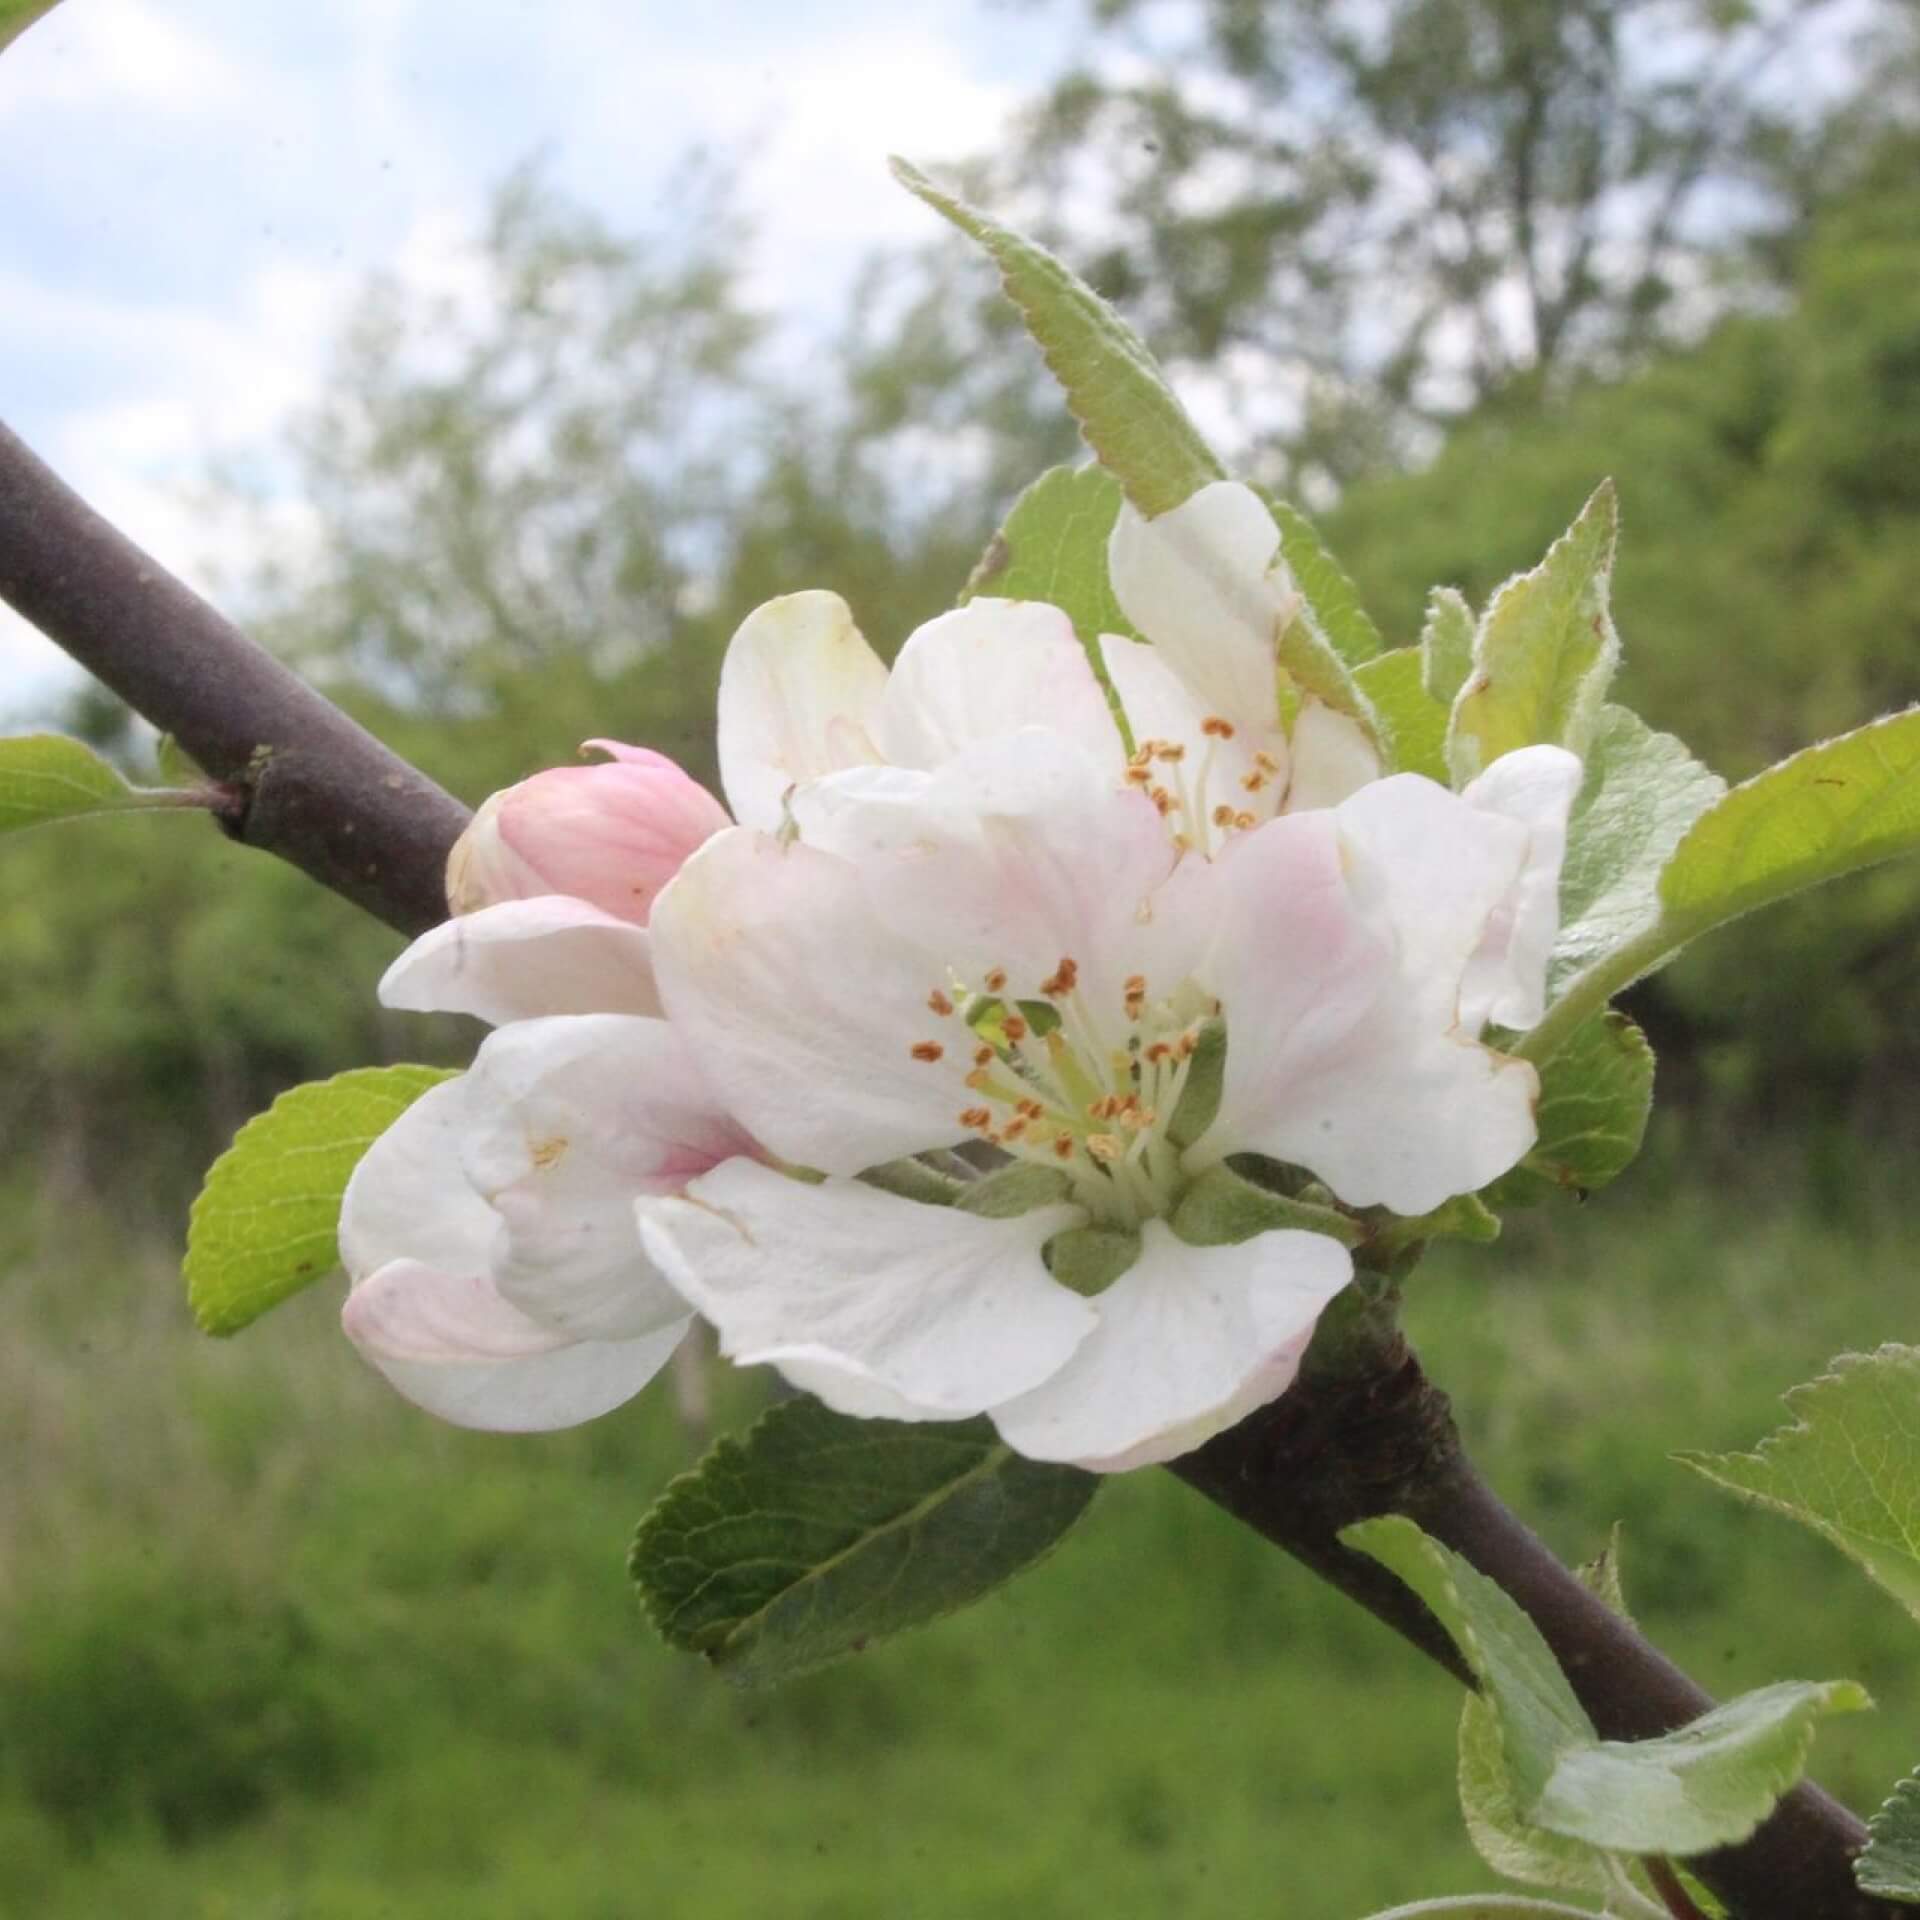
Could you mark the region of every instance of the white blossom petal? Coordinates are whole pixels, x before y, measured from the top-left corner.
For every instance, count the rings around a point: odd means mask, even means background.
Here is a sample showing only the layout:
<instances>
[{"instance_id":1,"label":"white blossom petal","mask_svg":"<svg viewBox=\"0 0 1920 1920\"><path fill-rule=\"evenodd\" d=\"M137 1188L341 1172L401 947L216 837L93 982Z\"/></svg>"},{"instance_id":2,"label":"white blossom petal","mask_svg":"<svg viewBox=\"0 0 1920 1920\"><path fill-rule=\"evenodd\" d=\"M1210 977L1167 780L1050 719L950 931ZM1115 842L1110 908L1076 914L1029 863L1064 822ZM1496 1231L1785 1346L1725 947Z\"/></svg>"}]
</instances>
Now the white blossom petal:
<instances>
[{"instance_id":1,"label":"white blossom petal","mask_svg":"<svg viewBox=\"0 0 1920 1920\"><path fill-rule=\"evenodd\" d=\"M1427 1023L1442 1030L1458 1025L1472 1037L1480 1027L1466 1019L1461 990L1468 963L1515 892L1529 854L1529 827L1492 809L1476 807L1422 776L1406 774L1375 782L1357 793L1333 812L1354 898L1394 937L1404 991L1418 1004Z\"/></svg>"},{"instance_id":2,"label":"white blossom petal","mask_svg":"<svg viewBox=\"0 0 1920 1920\"><path fill-rule=\"evenodd\" d=\"M349 1338L401 1393L426 1410L460 1424L513 1432L563 1426L596 1417L634 1394L667 1359L688 1321L686 1312L642 1339L587 1343L535 1321L501 1297L491 1278L490 1259L499 1217L463 1178L458 1147L477 1103L468 1076L429 1090L363 1156L344 1197L340 1233L342 1260L354 1282L342 1315Z\"/></svg>"},{"instance_id":3,"label":"white blossom petal","mask_svg":"<svg viewBox=\"0 0 1920 1920\"><path fill-rule=\"evenodd\" d=\"M458 1142L472 1115L472 1091L464 1075L428 1089L377 1138L356 1166L343 1195L338 1235L341 1263L357 1283L394 1260L410 1259L456 1271L486 1271L498 1222L492 1210L464 1181Z\"/></svg>"},{"instance_id":4,"label":"white blossom petal","mask_svg":"<svg viewBox=\"0 0 1920 1920\"><path fill-rule=\"evenodd\" d=\"M1156 780L1185 803L1182 826L1197 847L1209 847L1214 810L1223 805L1264 818L1272 813L1287 787L1288 742L1276 718L1265 728L1237 724L1228 738L1206 732L1205 722L1217 711L1151 644L1107 634L1100 639L1104 664L1125 712L1136 743L1160 739L1182 749L1178 762L1154 768ZM1255 755L1263 754L1269 766L1262 768Z\"/></svg>"},{"instance_id":5,"label":"white blossom petal","mask_svg":"<svg viewBox=\"0 0 1920 1920\"><path fill-rule=\"evenodd\" d=\"M1460 798L1467 806L1520 823L1528 836L1520 874L1467 963L1461 991L1461 1022L1475 1032L1489 1022L1520 1031L1536 1023L1545 1012L1546 972L1560 921L1559 886L1567 839L1568 818L1583 777L1583 765L1573 754L1554 746L1537 746L1506 753L1465 789Z\"/></svg>"},{"instance_id":6,"label":"white blossom petal","mask_svg":"<svg viewBox=\"0 0 1920 1920\"><path fill-rule=\"evenodd\" d=\"M1227 1055L1221 1102L1214 1124L1185 1158L1195 1172L1235 1151L1253 1151L1312 1170L1350 1205L1383 1204L1404 1215L1426 1213L1452 1195L1476 1190L1512 1166L1532 1146L1537 1082L1531 1066L1497 1055L1457 1028L1452 1015L1408 968L1420 960L1419 926L1403 941L1394 910L1348 878L1357 861L1344 843L1343 810L1285 816L1233 843L1218 863L1217 939L1204 967L1227 1012ZM1447 857L1417 840L1405 857ZM1442 910L1450 900L1442 879L1433 880ZM1454 940L1456 968L1464 963L1463 941ZM1369 876L1380 887L1395 870Z\"/></svg>"},{"instance_id":7,"label":"white blossom petal","mask_svg":"<svg viewBox=\"0 0 1920 1920\"><path fill-rule=\"evenodd\" d=\"M1285 803L1289 811L1334 807L1366 785L1380 779L1381 766L1377 750L1359 723L1312 696L1304 701L1295 722L1292 738L1292 776Z\"/></svg>"},{"instance_id":8,"label":"white blossom petal","mask_svg":"<svg viewBox=\"0 0 1920 1920\"><path fill-rule=\"evenodd\" d=\"M980 598L920 626L901 649L886 684L878 736L886 759L902 767L932 769L972 745L1039 723L1076 741L1118 779L1123 759L1118 727L1068 615L1048 604Z\"/></svg>"},{"instance_id":9,"label":"white blossom petal","mask_svg":"<svg viewBox=\"0 0 1920 1920\"><path fill-rule=\"evenodd\" d=\"M1194 1448L1290 1386L1320 1312L1351 1278L1351 1256L1336 1240L1312 1233L1278 1230L1237 1246L1195 1247L1182 1242L1159 1220L1148 1220L1141 1229L1141 1253L1135 1264L1092 1302L1099 1326L1045 1384L990 1411L1007 1444L1028 1456L1111 1472L1173 1458Z\"/></svg>"},{"instance_id":10,"label":"white blossom petal","mask_svg":"<svg viewBox=\"0 0 1920 1920\"><path fill-rule=\"evenodd\" d=\"M958 1115L975 1100L966 1086L973 1038L957 1015L934 1013L928 998L948 980L942 963L888 928L875 914L852 864L803 844L739 829L718 835L693 856L657 901L651 924L662 991L672 1017L720 1098L758 1140L787 1161L844 1174L963 1137ZM934 1058L916 1057L915 1046L937 1050Z\"/></svg>"},{"instance_id":11,"label":"white blossom petal","mask_svg":"<svg viewBox=\"0 0 1920 1920\"><path fill-rule=\"evenodd\" d=\"M674 1192L726 1159L758 1149L709 1091L681 1037L665 1021L599 1014L519 1022L488 1037L468 1074L465 1119L455 1142L466 1181L499 1216L491 1271L502 1296L546 1325L579 1337L627 1339L684 1321L686 1306L642 1251L631 1206L637 1196Z\"/></svg>"},{"instance_id":12,"label":"white blossom petal","mask_svg":"<svg viewBox=\"0 0 1920 1920\"><path fill-rule=\"evenodd\" d=\"M642 1015L661 1012L648 931L571 896L551 895L507 901L446 921L414 941L389 968L378 989L383 1005L403 1010L470 1014L494 1025L554 1014L605 1012Z\"/></svg>"},{"instance_id":13,"label":"white blossom petal","mask_svg":"<svg viewBox=\"0 0 1920 1920\"><path fill-rule=\"evenodd\" d=\"M1261 734L1278 723L1277 638L1297 606L1298 595L1279 555L1280 533L1265 503L1240 483L1220 481L1202 488L1178 507L1148 521L1129 504L1121 508L1109 545L1110 578L1115 595L1132 625L1164 653L1170 665L1223 719Z\"/></svg>"},{"instance_id":14,"label":"white blossom petal","mask_svg":"<svg viewBox=\"0 0 1920 1920\"><path fill-rule=\"evenodd\" d=\"M343 1313L343 1327L358 1349L406 1399L441 1418L466 1427L505 1432L547 1431L599 1417L637 1393L668 1360L691 1321L687 1315L643 1338L617 1341L578 1340L535 1322L503 1299L483 1273L443 1271L408 1259L380 1268L352 1291Z\"/></svg>"},{"instance_id":15,"label":"white blossom petal","mask_svg":"<svg viewBox=\"0 0 1920 1920\"><path fill-rule=\"evenodd\" d=\"M882 758L877 745L887 670L855 625L846 602L830 592L810 591L772 600L751 613L732 638L723 664L718 703L718 757L724 791L736 821L772 832L780 826L786 792L798 782Z\"/></svg>"},{"instance_id":16,"label":"white blossom petal","mask_svg":"<svg viewBox=\"0 0 1920 1920\"><path fill-rule=\"evenodd\" d=\"M992 969L1005 969L1014 998L1037 998L1064 958L1074 960L1090 1003L1118 1013L1123 978L1141 968L1146 904L1171 873L1179 856L1150 800L1115 784L1075 742L1031 728L972 746L928 775L864 769L815 784L795 799L795 820L808 844L828 844L854 867L876 914L897 934L975 987Z\"/></svg>"},{"instance_id":17,"label":"white blossom petal","mask_svg":"<svg viewBox=\"0 0 1920 1920\"><path fill-rule=\"evenodd\" d=\"M639 1202L642 1236L653 1259L719 1332L722 1351L740 1363L790 1366L836 1410L864 1415L881 1406L894 1417L955 1418L971 1415L1027 1390L1059 1369L1096 1323L1092 1307L1048 1277L1040 1254L1046 1239L1086 1217L1077 1207L1053 1204L1011 1219L993 1219L910 1201L853 1181L797 1181L753 1162L734 1161L693 1183L684 1198Z\"/></svg>"}]
</instances>

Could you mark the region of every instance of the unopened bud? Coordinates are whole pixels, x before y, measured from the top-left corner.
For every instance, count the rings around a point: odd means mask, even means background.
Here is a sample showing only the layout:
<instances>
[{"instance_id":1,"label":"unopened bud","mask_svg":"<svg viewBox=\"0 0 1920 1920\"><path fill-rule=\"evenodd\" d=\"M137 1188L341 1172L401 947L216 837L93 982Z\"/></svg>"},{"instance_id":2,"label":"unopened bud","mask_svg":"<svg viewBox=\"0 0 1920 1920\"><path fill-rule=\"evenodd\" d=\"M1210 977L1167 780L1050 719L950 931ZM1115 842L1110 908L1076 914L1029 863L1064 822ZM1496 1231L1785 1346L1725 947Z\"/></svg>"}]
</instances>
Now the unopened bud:
<instances>
[{"instance_id":1,"label":"unopened bud","mask_svg":"<svg viewBox=\"0 0 1920 1920\"><path fill-rule=\"evenodd\" d=\"M589 765L549 769L491 796L480 808L448 857L447 895L453 913L464 914L505 901L555 894L573 895L625 920L645 924L656 896L698 845L732 822L717 800L669 758L649 750L596 739L585 744L611 757Z\"/></svg>"}]
</instances>

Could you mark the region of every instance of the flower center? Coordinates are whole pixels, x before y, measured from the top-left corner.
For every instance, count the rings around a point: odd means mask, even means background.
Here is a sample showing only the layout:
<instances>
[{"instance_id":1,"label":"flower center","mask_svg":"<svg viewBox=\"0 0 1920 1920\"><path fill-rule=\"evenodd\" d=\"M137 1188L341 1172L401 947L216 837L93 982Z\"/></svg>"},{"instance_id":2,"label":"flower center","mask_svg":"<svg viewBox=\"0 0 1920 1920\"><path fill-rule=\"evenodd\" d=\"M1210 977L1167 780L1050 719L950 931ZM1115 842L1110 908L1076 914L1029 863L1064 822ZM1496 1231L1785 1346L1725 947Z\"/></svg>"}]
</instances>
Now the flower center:
<instances>
[{"instance_id":1,"label":"flower center","mask_svg":"<svg viewBox=\"0 0 1920 1920\"><path fill-rule=\"evenodd\" d=\"M957 978L928 994L929 1011L964 1024L972 1064L964 1079L973 1100L955 1116L962 1128L1015 1159L1061 1170L1095 1222L1129 1227L1172 1208L1185 1184L1171 1130L1216 1003L1189 982L1158 997L1143 974L1125 980L1116 1007L1096 1008L1081 989L1077 961L1064 955L1053 973L1023 996L1003 968L990 969L978 983ZM922 1041L912 1047L913 1057L931 1062L945 1057L946 1043Z\"/></svg>"}]
</instances>

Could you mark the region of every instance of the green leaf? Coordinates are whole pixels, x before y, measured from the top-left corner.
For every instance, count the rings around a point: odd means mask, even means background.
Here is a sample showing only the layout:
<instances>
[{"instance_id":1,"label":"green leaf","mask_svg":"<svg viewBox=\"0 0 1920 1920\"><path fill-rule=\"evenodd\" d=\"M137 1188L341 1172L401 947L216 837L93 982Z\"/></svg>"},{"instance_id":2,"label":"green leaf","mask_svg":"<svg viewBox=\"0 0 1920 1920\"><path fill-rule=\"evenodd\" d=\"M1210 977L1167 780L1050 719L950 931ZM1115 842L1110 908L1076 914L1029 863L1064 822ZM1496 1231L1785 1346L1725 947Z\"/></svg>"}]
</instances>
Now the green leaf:
<instances>
[{"instance_id":1,"label":"green leaf","mask_svg":"<svg viewBox=\"0 0 1920 1920\"><path fill-rule=\"evenodd\" d=\"M1318 626L1310 608L1303 605L1277 635L1276 659L1297 694L1315 696L1332 709L1357 721L1373 743L1382 743L1382 726L1356 675Z\"/></svg>"},{"instance_id":2,"label":"green leaf","mask_svg":"<svg viewBox=\"0 0 1920 1920\"><path fill-rule=\"evenodd\" d=\"M1075 274L1042 248L941 189L902 159L890 163L899 182L984 248L1000 268L1004 286L1041 351L1089 445L1143 515L1151 517L1178 506L1201 487L1224 476L1222 468L1178 402L1149 351L1129 326Z\"/></svg>"},{"instance_id":3,"label":"green leaf","mask_svg":"<svg viewBox=\"0 0 1920 1920\"><path fill-rule=\"evenodd\" d=\"M1691 941L1739 916L1815 884L1920 848L1920 708L1913 708L1798 754L1721 797L1695 819L1659 876L1659 917L1643 932L1628 939L1565 983L1548 1016L1512 1050L1525 1057L1542 1060L1562 1045L1571 1029L1615 993L1668 961Z\"/></svg>"},{"instance_id":4,"label":"green leaf","mask_svg":"<svg viewBox=\"0 0 1920 1920\"><path fill-rule=\"evenodd\" d=\"M0 832L19 830L68 817L139 809L148 802L115 769L78 740L51 733L0 739Z\"/></svg>"},{"instance_id":5,"label":"green leaf","mask_svg":"<svg viewBox=\"0 0 1920 1920\"><path fill-rule=\"evenodd\" d=\"M51 10L58 0L0 0L0 51Z\"/></svg>"},{"instance_id":6,"label":"green leaf","mask_svg":"<svg viewBox=\"0 0 1920 1920\"><path fill-rule=\"evenodd\" d=\"M1912 708L1795 755L1729 792L1695 822L1660 878L1660 895L1668 920L1687 937L1810 886L1920 848L1920 708Z\"/></svg>"},{"instance_id":7,"label":"green leaf","mask_svg":"<svg viewBox=\"0 0 1920 1920\"><path fill-rule=\"evenodd\" d=\"M912 1424L847 1418L804 1398L776 1405L743 1438L722 1440L694 1470L674 1481L639 1526L629 1566L653 1623L674 1647L701 1654L744 1683L771 1683L861 1649L867 1642L934 1620L983 1596L1046 1554L1083 1512L1100 1482L1095 1474L1023 1459L1000 1442L989 1421Z\"/></svg>"},{"instance_id":8,"label":"green leaf","mask_svg":"<svg viewBox=\"0 0 1920 1920\"><path fill-rule=\"evenodd\" d=\"M1357 667L1384 652L1382 636L1361 605L1355 585L1325 546L1315 525L1289 503L1274 501L1269 503L1281 535L1281 555L1312 612L1321 633L1349 667Z\"/></svg>"},{"instance_id":9,"label":"green leaf","mask_svg":"<svg viewBox=\"0 0 1920 1920\"><path fill-rule=\"evenodd\" d=\"M1525 1814L1544 1790L1560 1753L1595 1742L1593 1726L1536 1626L1500 1587L1404 1517L1390 1515L1349 1526L1339 1535L1343 1544L1381 1561L1419 1596L1449 1633L1478 1681L1497 1723L1504 1762L1516 1801Z\"/></svg>"},{"instance_id":10,"label":"green leaf","mask_svg":"<svg viewBox=\"0 0 1920 1920\"><path fill-rule=\"evenodd\" d=\"M1521 1163L1486 1190L1486 1202L1495 1208L1534 1205L1558 1193L1586 1194L1611 1182L1633 1161L1641 1146L1651 1106L1655 1067L1654 1055L1639 1027L1624 1014L1607 1010L1588 1019L1542 1067L1536 1143Z\"/></svg>"},{"instance_id":11,"label":"green leaf","mask_svg":"<svg viewBox=\"0 0 1920 1920\"><path fill-rule=\"evenodd\" d=\"M1430 592L1418 647L1424 691L1449 712L1472 669L1476 624L1470 604L1456 588L1435 586Z\"/></svg>"},{"instance_id":12,"label":"green leaf","mask_svg":"<svg viewBox=\"0 0 1920 1920\"><path fill-rule=\"evenodd\" d=\"M1445 744L1449 716L1447 707L1429 696L1422 678L1422 658L1419 648L1405 647L1381 654L1356 668L1353 677L1375 711L1382 733L1388 771L1419 773L1444 785L1448 783Z\"/></svg>"},{"instance_id":13,"label":"green leaf","mask_svg":"<svg viewBox=\"0 0 1920 1920\"><path fill-rule=\"evenodd\" d=\"M1920 1903L1920 1771L1901 1780L1869 1824L1869 1841L1855 1861L1855 1881L1868 1893L1909 1903Z\"/></svg>"},{"instance_id":14,"label":"green leaf","mask_svg":"<svg viewBox=\"0 0 1920 1920\"><path fill-rule=\"evenodd\" d=\"M1785 1394L1795 1421L1766 1438L1753 1453L1680 1453L1675 1458L1723 1487L1810 1526L1855 1560L1882 1587L1920 1620L1920 1348L1889 1344L1870 1355L1842 1354L1828 1373Z\"/></svg>"},{"instance_id":15,"label":"green leaf","mask_svg":"<svg viewBox=\"0 0 1920 1920\"><path fill-rule=\"evenodd\" d=\"M1447 754L1456 787L1465 784L1507 752L1538 743L1562 744L1584 755L1620 650L1609 612L1609 585L1618 518L1611 482L1602 484L1574 523L1533 571L1510 579L1494 596L1475 635L1472 669L1454 704Z\"/></svg>"},{"instance_id":16,"label":"green leaf","mask_svg":"<svg viewBox=\"0 0 1920 1920\"><path fill-rule=\"evenodd\" d=\"M1471 1842L1487 1866L1507 1880L1569 1892L1607 1893L1615 1881L1605 1852L1584 1842L1544 1831L1527 1820L1520 1809L1509 1777L1500 1725L1485 1695L1470 1693L1463 1704L1458 1734L1458 1788L1463 1817Z\"/></svg>"},{"instance_id":17,"label":"green leaf","mask_svg":"<svg viewBox=\"0 0 1920 1920\"><path fill-rule=\"evenodd\" d=\"M1404 1517L1388 1516L1344 1529L1342 1543L1377 1558L1412 1588L1451 1634L1478 1681L1497 1731L1510 1819L1612 1852L1690 1855L1745 1838L1803 1772L1815 1722L1822 1714L1866 1707L1867 1695L1853 1683L1785 1683L1739 1697L1671 1734L1639 1742L1600 1741L1538 1628L1502 1589Z\"/></svg>"},{"instance_id":18,"label":"green leaf","mask_svg":"<svg viewBox=\"0 0 1920 1920\"><path fill-rule=\"evenodd\" d=\"M1561 924L1549 968L1550 989L1556 996L1567 981L1645 933L1660 919L1660 874L1696 820L1726 791L1725 782L1698 762L1678 738L1651 730L1630 709L1606 706L1587 752L1585 778L1571 815L1561 885Z\"/></svg>"},{"instance_id":19,"label":"green leaf","mask_svg":"<svg viewBox=\"0 0 1920 1920\"><path fill-rule=\"evenodd\" d=\"M979 595L1050 603L1068 614L1113 712L1126 750L1131 755L1135 744L1127 718L1109 676L1098 641L1103 633L1138 639L1110 588L1107 545L1124 498L1118 481L1099 466L1051 469L1025 490L974 570L961 597L963 602Z\"/></svg>"},{"instance_id":20,"label":"green leaf","mask_svg":"<svg viewBox=\"0 0 1920 1920\"><path fill-rule=\"evenodd\" d=\"M446 1070L412 1065L354 1070L288 1091L241 1129L231 1146L213 1165L191 1211L184 1269L191 1309L203 1332L228 1336L332 1270L338 1262L337 1229L341 1198L351 1174L368 1147L422 1094L454 1075Z\"/></svg>"},{"instance_id":21,"label":"green leaf","mask_svg":"<svg viewBox=\"0 0 1920 1920\"><path fill-rule=\"evenodd\" d=\"M1088 646L1104 633L1138 638L1113 593L1108 574L1108 543L1124 497L1118 481L1100 466L1077 468L1053 467L1024 490L967 582L962 600L978 596L1049 602L1066 613Z\"/></svg>"},{"instance_id":22,"label":"green leaf","mask_svg":"<svg viewBox=\"0 0 1920 1920\"><path fill-rule=\"evenodd\" d=\"M1610 1533L1607 1544L1593 1560L1582 1563L1574 1569L1576 1578L1614 1613L1631 1624L1633 1617L1625 1597L1621 1573L1621 1525L1616 1523Z\"/></svg>"},{"instance_id":23,"label":"green leaf","mask_svg":"<svg viewBox=\"0 0 1920 1920\"><path fill-rule=\"evenodd\" d=\"M1594 1742L1563 1752L1531 1816L1541 1827L1612 1850L1687 1856L1744 1839L1803 1775L1819 1719L1831 1713L1864 1710L1872 1701L1857 1683L1784 1682L1743 1694L1668 1735L1636 1742Z\"/></svg>"}]
</instances>

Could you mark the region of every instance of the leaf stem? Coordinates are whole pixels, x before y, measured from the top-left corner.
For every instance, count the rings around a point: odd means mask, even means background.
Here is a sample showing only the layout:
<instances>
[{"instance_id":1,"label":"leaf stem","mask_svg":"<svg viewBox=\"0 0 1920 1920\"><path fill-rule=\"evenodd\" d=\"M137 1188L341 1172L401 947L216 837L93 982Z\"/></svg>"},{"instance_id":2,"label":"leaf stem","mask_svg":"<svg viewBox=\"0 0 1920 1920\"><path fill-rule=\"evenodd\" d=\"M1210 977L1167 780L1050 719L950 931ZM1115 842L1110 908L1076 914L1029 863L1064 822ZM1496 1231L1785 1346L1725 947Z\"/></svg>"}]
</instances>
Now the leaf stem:
<instances>
[{"instance_id":1,"label":"leaf stem","mask_svg":"<svg viewBox=\"0 0 1920 1920\"><path fill-rule=\"evenodd\" d=\"M1654 926L1576 976L1571 986L1548 1010L1542 1019L1508 1050L1514 1056L1541 1065L1559 1051L1584 1022L1637 980L1653 971L1692 937L1693 929L1678 927L1664 916Z\"/></svg>"},{"instance_id":2,"label":"leaf stem","mask_svg":"<svg viewBox=\"0 0 1920 1920\"><path fill-rule=\"evenodd\" d=\"M1703 1920L1700 1910L1692 1899L1669 1861L1660 1856L1647 1856L1640 1864L1674 1920Z\"/></svg>"}]
</instances>

